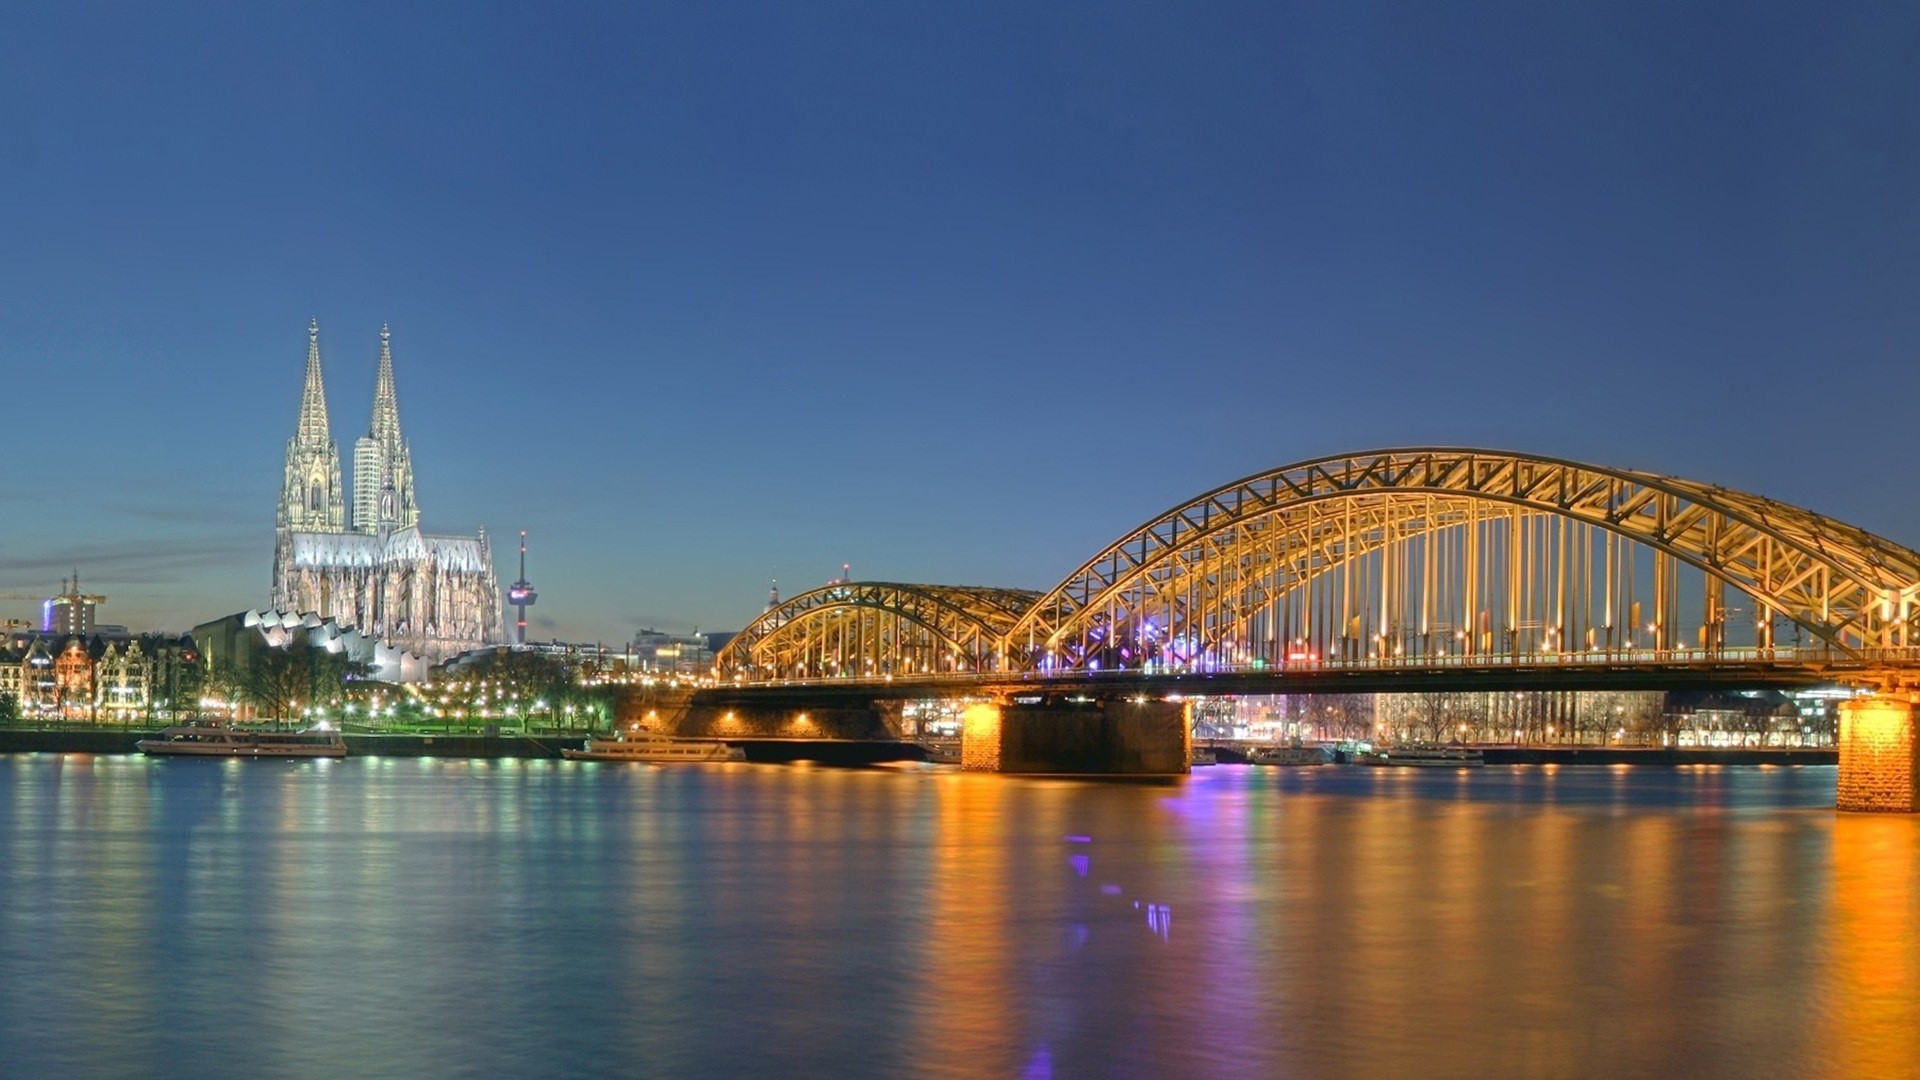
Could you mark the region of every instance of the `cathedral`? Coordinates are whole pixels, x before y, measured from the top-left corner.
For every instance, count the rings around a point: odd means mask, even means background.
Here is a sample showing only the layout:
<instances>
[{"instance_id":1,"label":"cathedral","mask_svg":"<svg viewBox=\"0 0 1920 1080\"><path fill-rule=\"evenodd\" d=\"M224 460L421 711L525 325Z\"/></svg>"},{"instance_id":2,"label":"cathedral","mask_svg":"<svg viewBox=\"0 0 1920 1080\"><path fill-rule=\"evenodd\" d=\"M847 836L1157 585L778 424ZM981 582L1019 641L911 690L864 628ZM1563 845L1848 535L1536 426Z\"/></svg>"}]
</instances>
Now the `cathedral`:
<instances>
[{"instance_id":1,"label":"cathedral","mask_svg":"<svg viewBox=\"0 0 1920 1080\"><path fill-rule=\"evenodd\" d=\"M409 448L400 431L388 329L383 327L369 434L358 439L353 449L351 498L342 481L340 450L330 435L316 323L310 323L304 387L297 430L287 447L284 485L278 509L273 574L273 605L282 612L309 613L352 627L382 643L438 662L463 651L494 644L503 640L503 616L486 531L472 537L432 536L421 531Z\"/></svg>"}]
</instances>

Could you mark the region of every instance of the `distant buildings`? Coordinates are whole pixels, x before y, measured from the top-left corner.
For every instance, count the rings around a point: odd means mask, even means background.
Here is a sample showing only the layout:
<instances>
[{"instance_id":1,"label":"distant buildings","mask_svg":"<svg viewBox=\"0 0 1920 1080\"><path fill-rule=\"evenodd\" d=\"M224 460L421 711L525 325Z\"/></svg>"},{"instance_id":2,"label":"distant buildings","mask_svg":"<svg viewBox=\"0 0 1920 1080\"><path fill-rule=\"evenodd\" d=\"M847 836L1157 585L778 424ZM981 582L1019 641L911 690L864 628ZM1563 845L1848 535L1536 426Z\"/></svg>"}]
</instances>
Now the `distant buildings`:
<instances>
[{"instance_id":1,"label":"distant buildings","mask_svg":"<svg viewBox=\"0 0 1920 1080\"><path fill-rule=\"evenodd\" d=\"M338 444L331 438L316 325L310 323L305 382L296 432L287 447L273 563L273 607L281 612L315 615L320 622L354 629L395 649L437 660L502 641L502 609L487 536L453 537L426 535L420 528L409 446L400 432L388 330L383 326L370 432L355 444L352 500L342 482Z\"/></svg>"},{"instance_id":2,"label":"distant buildings","mask_svg":"<svg viewBox=\"0 0 1920 1080\"><path fill-rule=\"evenodd\" d=\"M1851 689L1831 688L1788 693L1777 691L1486 691L1421 693L1262 695L1192 699L1195 737L1274 741L1295 738L1330 741L1371 739L1397 743L1462 742L1657 747L1818 747L1834 745L1837 703L1855 695Z\"/></svg>"},{"instance_id":3,"label":"distant buildings","mask_svg":"<svg viewBox=\"0 0 1920 1080\"><path fill-rule=\"evenodd\" d=\"M194 703L181 697L197 697L199 653L192 636L153 634L134 636L97 633L87 636L21 631L0 640L0 696L12 697L21 718L78 721L125 722L170 716Z\"/></svg>"},{"instance_id":4,"label":"distant buildings","mask_svg":"<svg viewBox=\"0 0 1920 1080\"><path fill-rule=\"evenodd\" d=\"M62 580L63 592L43 600L41 632L85 636L95 632L95 616L97 605L105 601L105 596L81 594L79 587L79 576L77 568L71 580Z\"/></svg>"},{"instance_id":5,"label":"distant buildings","mask_svg":"<svg viewBox=\"0 0 1920 1080\"><path fill-rule=\"evenodd\" d=\"M697 679L711 676L716 652L733 636L733 632L680 634L649 628L638 631L631 643L617 644L540 641L468 651L437 666L435 670L451 676L466 676L493 665L509 654L535 654L554 658L584 680L620 680L654 677Z\"/></svg>"},{"instance_id":6,"label":"distant buildings","mask_svg":"<svg viewBox=\"0 0 1920 1080\"><path fill-rule=\"evenodd\" d=\"M704 675L711 673L715 653L708 635L695 634L685 635L648 628L636 632L631 649L633 669L641 672L682 675Z\"/></svg>"}]
</instances>

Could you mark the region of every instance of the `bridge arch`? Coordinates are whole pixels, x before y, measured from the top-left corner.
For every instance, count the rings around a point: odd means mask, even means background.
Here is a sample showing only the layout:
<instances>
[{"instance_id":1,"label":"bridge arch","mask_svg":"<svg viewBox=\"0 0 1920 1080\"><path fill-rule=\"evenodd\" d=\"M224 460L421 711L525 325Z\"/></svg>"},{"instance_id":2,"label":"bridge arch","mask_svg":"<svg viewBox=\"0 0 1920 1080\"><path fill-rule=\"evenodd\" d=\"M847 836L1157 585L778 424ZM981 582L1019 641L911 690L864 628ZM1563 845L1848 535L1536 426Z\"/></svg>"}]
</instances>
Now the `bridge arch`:
<instances>
[{"instance_id":1,"label":"bridge arch","mask_svg":"<svg viewBox=\"0 0 1920 1080\"><path fill-rule=\"evenodd\" d=\"M874 582L835 583L793 597L759 616L718 654L715 667L721 677L755 681L977 673L1004 670L1004 636L1039 593L1030 590Z\"/></svg>"},{"instance_id":2,"label":"bridge arch","mask_svg":"<svg viewBox=\"0 0 1920 1080\"><path fill-rule=\"evenodd\" d=\"M1238 666L1330 657L1346 660L1689 648L1681 633L1679 575L1683 565L1701 576L1699 648L1725 647L1728 587L1751 598L1754 646L1769 649L1780 627L1795 627L1846 657L1912 644L1911 624L1920 612L1920 554L1846 523L1764 497L1672 477L1525 454L1462 448L1407 448L1323 458L1262 472L1210 491L1131 530L1027 607L1005 635L1010 663L1038 672L1163 664Z\"/></svg>"}]
</instances>

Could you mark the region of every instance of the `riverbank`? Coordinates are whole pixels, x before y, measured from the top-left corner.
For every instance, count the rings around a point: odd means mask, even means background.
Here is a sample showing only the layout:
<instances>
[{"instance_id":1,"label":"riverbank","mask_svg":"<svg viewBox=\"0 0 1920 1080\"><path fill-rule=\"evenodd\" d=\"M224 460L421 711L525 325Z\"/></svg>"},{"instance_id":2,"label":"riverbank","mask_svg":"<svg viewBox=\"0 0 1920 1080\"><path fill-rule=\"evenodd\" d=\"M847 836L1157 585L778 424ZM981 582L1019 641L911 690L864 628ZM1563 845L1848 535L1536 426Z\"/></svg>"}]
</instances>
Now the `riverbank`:
<instances>
[{"instance_id":1,"label":"riverbank","mask_svg":"<svg viewBox=\"0 0 1920 1080\"><path fill-rule=\"evenodd\" d=\"M1666 767L1709 765L1837 765L1837 750L1794 748L1688 748L1484 746L1482 750L1487 764L1606 766L1626 764ZM369 756L504 759L559 759L561 747L579 747L583 736L426 734L345 734L351 755ZM749 762L782 764L808 761L826 765L851 766L927 760L925 748L913 743L888 740L823 740L757 738L723 740L744 750ZM136 743L148 733L126 730L44 730L0 728L0 753L55 753L138 754ZM1245 763L1244 748L1216 746L1221 763Z\"/></svg>"},{"instance_id":2,"label":"riverbank","mask_svg":"<svg viewBox=\"0 0 1920 1080\"><path fill-rule=\"evenodd\" d=\"M1482 748L1486 764L1631 765L1667 766L1726 765L1838 765L1838 751L1830 748L1734 748L1580 747L1576 746L1554 747L1491 746Z\"/></svg>"},{"instance_id":3,"label":"riverbank","mask_svg":"<svg viewBox=\"0 0 1920 1080\"><path fill-rule=\"evenodd\" d=\"M562 747L580 747L584 736L344 734L343 738L353 756L418 757L498 759L560 759ZM925 760L925 750L916 744L886 740L808 740L770 739L725 740L745 751L748 762L778 764L808 761L826 765L847 766ZM128 730L45 730L0 728L0 753L139 754L136 743L150 733Z\"/></svg>"}]
</instances>

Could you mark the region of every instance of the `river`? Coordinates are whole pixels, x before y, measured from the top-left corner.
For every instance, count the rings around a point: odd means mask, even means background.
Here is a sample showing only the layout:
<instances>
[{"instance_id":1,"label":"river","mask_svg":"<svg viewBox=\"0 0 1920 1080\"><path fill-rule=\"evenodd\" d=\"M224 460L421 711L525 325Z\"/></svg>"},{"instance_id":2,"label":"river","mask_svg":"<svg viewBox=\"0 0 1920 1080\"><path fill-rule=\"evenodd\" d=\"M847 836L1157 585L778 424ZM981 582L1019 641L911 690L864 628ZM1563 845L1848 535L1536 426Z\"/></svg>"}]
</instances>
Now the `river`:
<instances>
[{"instance_id":1,"label":"river","mask_svg":"<svg viewBox=\"0 0 1920 1080\"><path fill-rule=\"evenodd\" d=\"M1836 815L1832 767L1491 767L1476 771L1217 766L1169 784L1016 779L931 768L689 767L383 758L248 762L38 754L0 756L0 1071L9 1077L1176 1076L1909 1076L1920 1061L1920 817Z\"/></svg>"}]
</instances>

